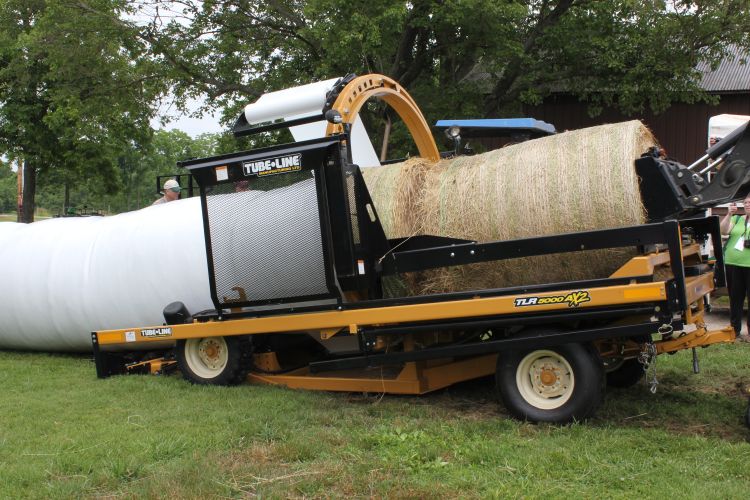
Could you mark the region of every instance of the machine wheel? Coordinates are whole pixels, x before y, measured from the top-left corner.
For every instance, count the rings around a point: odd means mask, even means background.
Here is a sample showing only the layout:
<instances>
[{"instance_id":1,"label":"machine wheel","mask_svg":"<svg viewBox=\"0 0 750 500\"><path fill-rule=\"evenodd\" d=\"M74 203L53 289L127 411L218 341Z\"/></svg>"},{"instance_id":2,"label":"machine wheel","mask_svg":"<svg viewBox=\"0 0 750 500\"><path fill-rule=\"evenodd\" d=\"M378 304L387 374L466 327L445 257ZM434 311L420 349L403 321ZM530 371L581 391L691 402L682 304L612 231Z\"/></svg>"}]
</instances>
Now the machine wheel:
<instances>
[{"instance_id":1,"label":"machine wheel","mask_svg":"<svg viewBox=\"0 0 750 500\"><path fill-rule=\"evenodd\" d=\"M176 349L178 367L182 373L184 378L194 384L217 385L236 385L245 379L249 371L252 352L250 341L246 338L232 336L228 337L211 337L182 340L178 341Z\"/></svg>"},{"instance_id":2,"label":"machine wheel","mask_svg":"<svg viewBox=\"0 0 750 500\"><path fill-rule=\"evenodd\" d=\"M745 423L748 428L750 428L750 404L749 402L745 415Z\"/></svg>"},{"instance_id":3,"label":"machine wheel","mask_svg":"<svg viewBox=\"0 0 750 500\"><path fill-rule=\"evenodd\" d=\"M624 360L613 369L607 371L606 375L607 385L612 387L621 388L625 388L630 387L636 384L642 379L645 374L644 367L636 358Z\"/></svg>"},{"instance_id":4,"label":"machine wheel","mask_svg":"<svg viewBox=\"0 0 750 500\"><path fill-rule=\"evenodd\" d=\"M511 351L499 354L497 367L496 380L501 399L510 412L517 418L533 422L567 423L588 418L593 415L603 401L604 391L604 368L597 351L589 345L567 344L546 349Z\"/></svg>"}]
</instances>

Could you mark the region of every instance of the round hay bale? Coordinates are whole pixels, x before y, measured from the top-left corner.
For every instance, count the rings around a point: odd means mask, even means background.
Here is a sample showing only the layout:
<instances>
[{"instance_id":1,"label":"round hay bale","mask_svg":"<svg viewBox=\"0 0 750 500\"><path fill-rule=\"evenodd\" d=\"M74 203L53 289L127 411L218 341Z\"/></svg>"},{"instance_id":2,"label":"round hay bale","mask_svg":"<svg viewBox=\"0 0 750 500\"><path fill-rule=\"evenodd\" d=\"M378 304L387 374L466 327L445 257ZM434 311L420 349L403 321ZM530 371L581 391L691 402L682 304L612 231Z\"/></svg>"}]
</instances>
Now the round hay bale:
<instances>
[{"instance_id":1,"label":"round hay bale","mask_svg":"<svg viewBox=\"0 0 750 500\"><path fill-rule=\"evenodd\" d=\"M633 161L656 142L651 133L639 120L567 132L511 146L479 155L458 157L432 163L417 159L381 167L363 169L364 176L387 236L391 238L429 234L488 242L641 224L646 221ZM634 253L632 249L614 249L522 258L415 273L407 277L410 293L425 293L514 286L607 277Z\"/></svg>"}]
</instances>

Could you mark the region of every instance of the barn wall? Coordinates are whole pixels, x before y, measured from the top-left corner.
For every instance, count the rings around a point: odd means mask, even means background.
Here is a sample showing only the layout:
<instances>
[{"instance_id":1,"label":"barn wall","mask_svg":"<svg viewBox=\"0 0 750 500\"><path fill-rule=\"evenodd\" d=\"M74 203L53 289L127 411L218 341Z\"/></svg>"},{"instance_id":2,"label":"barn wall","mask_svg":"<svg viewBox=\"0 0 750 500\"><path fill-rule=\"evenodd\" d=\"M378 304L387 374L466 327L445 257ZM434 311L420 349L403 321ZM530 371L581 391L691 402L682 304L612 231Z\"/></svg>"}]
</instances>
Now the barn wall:
<instances>
[{"instance_id":1,"label":"barn wall","mask_svg":"<svg viewBox=\"0 0 750 500\"><path fill-rule=\"evenodd\" d=\"M712 116L726 113L733 114L750 115L750 93L721 94L721 101L716 107L702 103L692 104L676 103L663 113L658 115L648 112L639 114L625 115L615 110L607 109L594 119L588 116L585 104L578 101L575 97L562 95L552 96L537 106L527 106L525 110L526 116L545 121L554 125L558 131L570 130L602 124L638 119L644 122L652 131L670 156L684 163L691 163L702 155L707 146L708 119Z\"/></svg>"}]
</instances>

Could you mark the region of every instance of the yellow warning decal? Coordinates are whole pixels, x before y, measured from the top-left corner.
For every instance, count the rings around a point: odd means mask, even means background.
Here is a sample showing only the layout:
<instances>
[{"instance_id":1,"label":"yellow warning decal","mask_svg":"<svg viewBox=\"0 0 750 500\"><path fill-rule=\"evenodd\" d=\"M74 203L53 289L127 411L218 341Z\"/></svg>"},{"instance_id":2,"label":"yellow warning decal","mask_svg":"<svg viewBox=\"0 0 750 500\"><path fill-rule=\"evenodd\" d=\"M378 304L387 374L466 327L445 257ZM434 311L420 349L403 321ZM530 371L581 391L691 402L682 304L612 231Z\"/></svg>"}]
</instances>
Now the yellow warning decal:
<instances>
[{"instance_id":1,"label":"yellow warning decal","mask_svg":"<svg viewBox=\"0 0 750 500\"><path fill-rule=\"evenodd\" d=\"M537 296L518 298L514 301L515 307L537 306L555 304L566 304L570 307L576 307L583 303L591 301L590 293L584 289L579 291L575 291L560 295L544 296Z\"/></svg>"}]
</instances>

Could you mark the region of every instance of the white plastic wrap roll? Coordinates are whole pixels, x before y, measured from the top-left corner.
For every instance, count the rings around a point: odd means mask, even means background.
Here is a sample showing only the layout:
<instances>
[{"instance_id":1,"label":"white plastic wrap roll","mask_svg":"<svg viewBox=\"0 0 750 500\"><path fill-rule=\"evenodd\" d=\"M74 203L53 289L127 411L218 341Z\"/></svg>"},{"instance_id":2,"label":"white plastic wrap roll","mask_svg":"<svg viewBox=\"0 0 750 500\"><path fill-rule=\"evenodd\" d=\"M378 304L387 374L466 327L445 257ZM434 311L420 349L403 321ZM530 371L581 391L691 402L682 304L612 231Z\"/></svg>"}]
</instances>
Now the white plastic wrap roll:
<instances>
[{"instance_id":1,"label":"white plastic wrap roll","mask_svg":"<svg viewBox=\"0 0 750 500\"><path fill-rule=\"evenodd\" d=\"M52 219L31 224L0 223L0 348L25 349L48 351L86 351L91 349L90 331L162 324L164 306L175 300L183 301L191 312L212 308L210 297L199 197L155 206L110 217L70 218Z\"/></svg>"},{"instance_id":2,"label":"white plastic wrap roll","mask_svg":"<svg viewBox=\"0 0 750 500\"><path fill-rule=\"evenodd\" d=\"M245 116L248 123L253 124L284 118L288 120L293 116L297 118L321 113L325 102L325 96L333 87L338 78L328 80L263 94L256 102L250 104L245 107Z\"/></svg>"},{"instance_id":3,"label":"white plastic wrap roll","mask_svg":"<svg viewBox=\"0 0 750 500\"><path fill-rule=\"evenodd\" d=\"M332 79L268 93L263 95L255 102L247 105L244 110L246 120L250 124L256 124L281 119L288 121L321 113L325 103L326 95L333 87L339 78ZM362 167L380 166L379 159L374 149L362 120L357 115L352 128L352 155L354 163ZM327 125L326 121L320 121L289 128L296 142L310 139L324 137Z\"/></svg>"}]
</instances>

